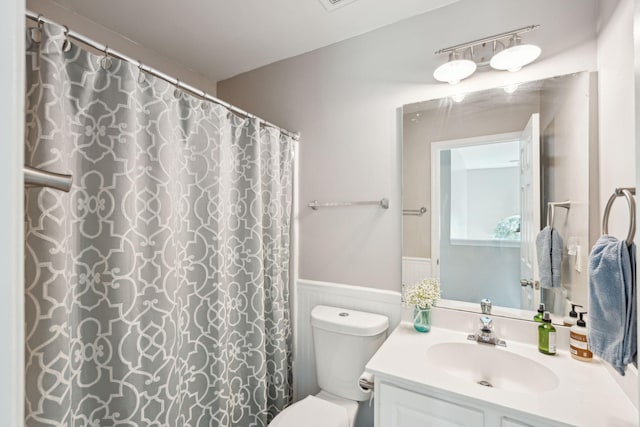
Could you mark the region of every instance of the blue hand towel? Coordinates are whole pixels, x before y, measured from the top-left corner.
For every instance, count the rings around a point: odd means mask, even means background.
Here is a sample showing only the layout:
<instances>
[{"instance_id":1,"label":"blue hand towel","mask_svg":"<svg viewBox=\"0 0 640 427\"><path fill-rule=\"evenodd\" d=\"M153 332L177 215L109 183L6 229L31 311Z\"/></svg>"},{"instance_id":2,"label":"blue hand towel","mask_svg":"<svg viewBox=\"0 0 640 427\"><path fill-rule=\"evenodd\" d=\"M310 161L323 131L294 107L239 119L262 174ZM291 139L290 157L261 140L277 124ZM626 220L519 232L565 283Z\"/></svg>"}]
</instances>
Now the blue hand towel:
<instances>
[{"instance_id":1,"label":"blue hand towel","mask_svg":"<svg viewBox=\"0 0 640 427\"><path fill-rule=\"evenodd\" d=\"M540 286L544 288L557 288L561 286L561 269L563 250L563 242L558 232L550 226L546 226L538 235L536 239L536 247L539 271L540 279Z\"/></svg>"},{"instance_id":2,"label":"blue hand towel","mask_svg":"<svg viewBox=\"0 0 640 427\"><path fill-rule=\"evenodd\" d=\"M588 340L591 351L597 356L610 363L617 372L624 376L627 363L634 363L637 367L637 327L636 320L637 312L635 292L636 279L635 264L636 250L635 245L627 246L626 242L605 234L599 238L592 250L589 261L589 314L590 322L588 334Z\"/></svg>"}]
</instances>

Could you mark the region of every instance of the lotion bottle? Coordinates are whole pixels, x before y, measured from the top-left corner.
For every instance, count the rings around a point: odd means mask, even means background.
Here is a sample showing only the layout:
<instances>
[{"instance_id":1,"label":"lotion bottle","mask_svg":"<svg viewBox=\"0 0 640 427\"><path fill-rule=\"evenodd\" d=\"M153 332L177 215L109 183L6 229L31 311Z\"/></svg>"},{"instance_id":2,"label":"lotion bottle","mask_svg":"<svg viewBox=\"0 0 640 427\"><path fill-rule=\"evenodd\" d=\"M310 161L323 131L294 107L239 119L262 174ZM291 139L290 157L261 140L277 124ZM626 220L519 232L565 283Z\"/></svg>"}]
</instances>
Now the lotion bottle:
<instances>
[{"instance_id":1,"label":"lotion bottle","mask_svg":"<svg viewBox=\"0 0 640 427\"><path fill-rule=\"evenodd\" d=\"M588 333L588 329L586 326L586 321L584 321L583 316L587 312L579 312L579 319L575 325L570 328L570 351L571 355L574 359L586 362L591 362L593 359L593 355L589 348L587 337Z\"/></svg>"},{"instance_id":2,"label":"lotion bottle","mask_svg":"<svg viewBox=\"0 0 640 427\"><path fill-rule=\"evenodd\" d=\"M538 308L537 313L533 318L534 321L542 323L543 319L543 314L545 310L545 306L544 303L540 303Z\"/></svg>"},{"instance_id":3,"label":"lotion bottle","mask_svg":"<svg viewBox=\"0 0 640 427\"><path fill-rule=\"evenodd\" d=\"M549 355L556 355L556 331L555 327L551 323L550 313L548 311L544 311L543 322L538 328L538 348L541 353Z\"/></svg>"},{"instance_id":4,"label":"lotion bottle","mask_svg":"<svg viewBox=\"0 0 640 427\"><path fill-rule=\"evenodd\" d=\"M577 324L578 317L578 313L574 310L578 307L582 308L582 306L580 305L571 303L571 310L569 313L569 315L563 318L563 322L564 326L569 326L569 327L573 326Z\"/></svg>"}]
</instances>

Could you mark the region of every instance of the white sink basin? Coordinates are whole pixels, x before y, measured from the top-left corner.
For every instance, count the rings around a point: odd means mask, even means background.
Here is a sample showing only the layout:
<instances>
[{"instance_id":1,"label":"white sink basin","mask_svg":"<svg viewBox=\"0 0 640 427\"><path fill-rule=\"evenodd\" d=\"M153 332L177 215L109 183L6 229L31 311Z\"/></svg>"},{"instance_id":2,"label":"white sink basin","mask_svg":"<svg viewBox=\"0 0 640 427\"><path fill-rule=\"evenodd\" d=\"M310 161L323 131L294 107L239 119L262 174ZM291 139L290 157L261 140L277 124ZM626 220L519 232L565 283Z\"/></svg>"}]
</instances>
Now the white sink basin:
<instances>
[{"instance_id":1,"label":"white sink basin","mask_svg":"<svg viewBox=\"0 0 640 427\"><path fill-rule=\"evenodd\" d=\"M447 342L432 345L426 352L426 363L459 379L479 384L479 386L486 386L507 391L528 393L549 391L555 389L558 385L558 377L549 369L541 364L526 357L512 353L507 349L484 344L472 343Z\"/></svg>"}]
</instances>

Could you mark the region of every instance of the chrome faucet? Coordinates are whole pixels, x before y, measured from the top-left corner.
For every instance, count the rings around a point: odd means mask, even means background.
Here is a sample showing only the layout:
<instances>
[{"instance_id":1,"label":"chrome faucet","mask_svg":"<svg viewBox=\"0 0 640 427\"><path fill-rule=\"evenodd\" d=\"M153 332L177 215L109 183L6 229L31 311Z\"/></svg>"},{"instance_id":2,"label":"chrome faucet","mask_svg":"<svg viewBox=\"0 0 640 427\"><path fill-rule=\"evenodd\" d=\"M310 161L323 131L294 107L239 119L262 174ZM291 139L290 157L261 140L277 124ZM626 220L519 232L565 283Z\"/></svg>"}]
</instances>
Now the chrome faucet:
<instances>
[{"instance_id":1,"label":"chrome faucet","mask_svg":"<svg viewBox=\"0 0 640 427\"><path fill-rule=\"evenodd\" d=\"M481 316L480 319L482 326L480 330L473 334L468 335L467 339L475 341L479 343L502 346L506 348L506 342L498 338L495 334L493 330L493 322L491 318L487 316Z\"/></svg>"},{"instance_id":2,"label":"chrome faucet","mask_svg":"<svg viewBox=\"0 0 640 427\"><path fill-rule=\"evenodd\" d=\"M482 299L480 303L481 304L481 308L482 314L491 314L492 304L490 299L484 298L486 299Z\"/></svg>"}]
</instances>

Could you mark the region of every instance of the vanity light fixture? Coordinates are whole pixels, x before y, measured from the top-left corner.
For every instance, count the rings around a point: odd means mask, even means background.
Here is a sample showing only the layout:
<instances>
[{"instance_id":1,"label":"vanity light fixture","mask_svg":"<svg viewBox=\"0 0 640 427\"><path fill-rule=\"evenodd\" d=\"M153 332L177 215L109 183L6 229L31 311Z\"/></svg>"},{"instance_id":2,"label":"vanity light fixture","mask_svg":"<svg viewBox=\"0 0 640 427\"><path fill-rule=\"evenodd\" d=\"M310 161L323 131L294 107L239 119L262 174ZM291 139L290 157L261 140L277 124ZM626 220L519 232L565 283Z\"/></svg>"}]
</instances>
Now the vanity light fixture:
<instances>
[{"instance_id":1,"label":"vanity light fixture","mask_svg":"<svg viewBox=\"0 0 640 427\"><path fill-rule=\"evenodd\" d=\"M476 70L477 64L473 61L469 59L463 59L457 51L451 51L449 57L449 61L441 65L434 71L433 75L435 79L442 82L446 82L450 84L456 84L473 74Z\"/></svg>"},{"instance_id":2,"label":"vanity light fixture","mask_svg":"<svg viewBox=\"0 0 640 427\"><path fill-rule=\"evenodd\" d=\"M521 34L537 29L540 25L532 25L525 27L445 48L435 52L436 55L449 54L449 60L434 71L433 76L438 81L456 84L473 74L479 66L487 66L486 58L476 58L474 54L474 48L484 48L490 43L492 57L488 65L497 70L506 70L514 72L538 58L541 52L540 47L532 44L523 44ZM504 47L506 39L508 44Z\"/></svg>"},{"instance_id":3,"label":"vanity light fixture","mask_svg":"<svg viewBox=\"0 0 640 427\"><path fill-rule=\"evenodd\" d=\"M521 44L521 38L517 35L513 35L510 40L508 47L494 54L490 62L490 66L497 70L507 70L511 72L519 71L523 66L529 64L539 57L541 50L537 45L529 44Z\"/></svg>"}]
</instances>

